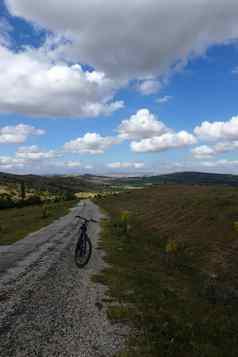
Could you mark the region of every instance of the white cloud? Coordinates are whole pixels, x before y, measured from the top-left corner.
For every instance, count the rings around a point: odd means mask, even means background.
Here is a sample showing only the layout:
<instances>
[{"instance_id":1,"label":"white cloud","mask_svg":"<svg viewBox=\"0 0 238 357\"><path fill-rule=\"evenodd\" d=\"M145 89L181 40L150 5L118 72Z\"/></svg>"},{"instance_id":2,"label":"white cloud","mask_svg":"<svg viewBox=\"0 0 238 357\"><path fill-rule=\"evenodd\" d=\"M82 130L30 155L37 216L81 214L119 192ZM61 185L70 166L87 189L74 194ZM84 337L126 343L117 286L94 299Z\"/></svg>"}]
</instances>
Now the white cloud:
<instances>
[{"instance_id":1,"label":"white cloud","mask_svg":"<svg viewBox=\"0 0 238 357\"><path fill-rule=\"evenodd\" d=\"M72 153L89 154L103 154L105 150L109 148L113 145L118 143L118 139L117 138L109 137L104 137L99 134L95 133L88 133L81 137L70 141L66 143L65 143L64 147L65 151L72 152Z\"/></svg>"},{"instance_id":2,"label":"white cloud","mask_svg":"<svg viewBox=\"0 0 238 357\"><path fill-rule=\"evenodd\" d=\"M160 82L159 81L150 79L151 80L146 80L141 82L137 87L138 91L143 95L151 95L156 93L160 90L161 86Z\"/></svg>"},{"instance_id":3,"label":"white cloud","mask_svg":"<svg viewBox=\"0 0 238 357\"><path fill-rule=\"evenodd\" d=\"M65 166L69 168L77 168L81 167L81 162L75 161L68 161L64 163L64 167Z\"/></svg>"},{"instance_id":4,"label":"white cloud","mask_svg":"<svg viewBox=\"0 0 238 357\"><path fill-rule=\"evenodd\" d=\"M224 121L210 122L206 121L201 124L201 126L197 126L194 131L195 135L197 135L200 139L211 140L238 140L238 116L233 116L229 121L223 122Z\"/></svg>"},{"instance_id":5,"label":"white cloud","mask_svg":"<svg viewBox=\"0 0 238 357\"><path fill-rule=\"evenodd\" d=\"M213 146L203 145L195 148L191 150L194 157L198 159L206 158L210 158L216 155L232 151L238 149L238 141L233 141L235 142L220 142Z\"/></svg>"},{"instance_id":6,"label":"white cloud","mask_svg":"<svg viewBox=\"0 0 238 357\"><path fill-rule=\"evenodd\" d=\"M151 113L148 109L140 109L137 113L133 115L128 119L122 121L118 129L119 138L126 139L138 140L148 138L152 136L160 135L169 131L165 124L157 119L155 115Z\"/></svg>"},{"instance_id":7,"label":"white cloud","mask_svg":"<svg viewBox=\"0 0 238 357\"><path fill-rule=\"evenodd\" d=\"M202 145L202 146L197 147L191 150L192 153L194 157L198 159L205 158L209 158L215 155L215 150L212 148L206 145Z\"/></svg>"},{"instance_id":8,"label":"white cloud","mask_svg":"<svg viewBox=\"0 0 238 357\"><path fill-rule=\"evenodd\" d=\"M13 28L10 23L5 19L7 18L0 18L0 45L9 46L10 44L10 38L9 34L13 29Z\"/></svg>"},{"instance_id":9,"label":"white cloud","mask_svg":"<svg viewBox=\"0 0 238 357\"><path fill-rule=\"evenodd\" d=\"M196 142L196 138L191 134L185 131L181 131L177 133L170 132L172 133L166 133L159 136L155 136L150 138L144 139L140 141L134 141L131 143L131 147L132 151L137 152L158 152L166 150L173 148L179 148L191 145L194 145Z\"/></svg>"},{"instance_id":10,"label":"white cloud","mask_svg":"<svg viewBox=\"0 0 238 357\"><path fill-rule=\"evenodd\" d=\"M21 147L17 149L16 154L16 159L21 159L25 161L26 162L37 161L42 160L46 160L53 159L59 156L59 153L53 150L45 151L47 150L41 150L38 146L34 145L33 146Z\"/></svg>"},{"instance_id":11,"label":"white cloud","mask_svg":"<svg viewBox=\"0 0 238 357\"><path fill-rule=\"evenodd\" d=\"M34 1L30 0L6 0L12 14L23 17L39 24L57 33L66 33L74 41L74 47L69 51L69 55L80 58L81 63L87 63L101 71L121 77L140 78L163 74L171 67L185 63L193 56L202 54L212 45L225 43L238 37L238 11L237 0L169 0L165 1L153 0L123 0L119 1L93 0L82 1L74 0L63 1L49 0Z\"/></svg>"},{"instance_id":12,"label":"white cloud","mask_svg":"<svg viewBox=\"0 0 238 357\"><path fill-rule=\"evenodd\" d=\"M130 145L132 150L136 152L157 152L165 150L172 148L177 148L185 146L192 145L196 143L196 138L191 134L185 131L181 131L177 133L170 129L162 122L157 119L156 116L147 109L140 109L137 113L133 115L127 120L123 120L118 128L118 134L120 139L125 140L133 140Z\"/></svg>"},{"instance_id":13,"label":"white cloud","mask_svg":"<svg viewBox=\"0 0 238 357\"><path fill-rule=\"evenodd\" d=\"M162 103L166 103L172 99L172 96L164 96L162 97L161 97L157 99L157 103L162 104Z\"/></svg>"},{"instance_id":14,"label":"white cloud","mask_svg":"<svg viewBox=\"0 0 238 357\"><path fill-rule=\"evenodd\" d=\"M231 160L224 159L220 160L214 161L209 161L201 162L201 165L207 167L214 167L225 166L223 167L228 166L234 166L238 165L238 160Z\"/></svg>"},{"instance_id":15,"label":"white cloud","mask_svg":"<svg viewBox=\"0 0 238 357\"><path fill-rule=\"evenodd\" d=\"M115 162L107 164L108 167L112 169L132 169L130 168L136 169L140 169L144 167L144 163L140 162Z\"/></svg>"},{"instance_id":16,"label":"white cloud","mask_svg":"<svg viewBox=\"0 0 238 357\"><path fill-rule=\"evenodd\" d=\"M234 141L232 142L225 142L217 143L214 147L216 153L223 153L231 151L238 149L238 141Z\"/></svg>"},{"instance_id":17,"label":"white cloud","mask_svg":"<svg viewBox=\"0 0 238 357\"><path fill-rule=\"evenodd\" d=\"M12 157L6 156L0 156L0 169L3 170L7 170L15 168L22 168L24 167L26 163L24 159Z\"/></svg>"},{"instance_id":18,"label":"white cloud","mask_svg":"<svg viewBox=\"0 0 238 357\"><path fill-rule=\"evenodd\" d=\"M0 128L0 144L21 144L25 142L29 136L34 135L42 135L46 132L44 130L35 128L35 127L23 124L19 124L15 126L7 126ZM3 93L0 95L3 96Z\"/></svg>"},{"instance_id":19,"label":"white cloud","mask_svg":"<svg viewBox=\"0 0 238 357\"><path fill-rule=\"evenodd\" d=\"M101 115L109 115L116 110L120 109L124 105L122 101L113 101L113 97L121 82L109 79L104 73L95 71L91 72L83 70L81 66L77 64L68 64L60 59L60 54L57 49L52 49L50 44L46 43L46 45L39 49L34 49L28 48L16 53L5 47L0 45L0 61L1 73L0 90L1 94L0 99L0 113L15 112L33 116L54 117L95 117Z\"/></svg>"}]
</instances>

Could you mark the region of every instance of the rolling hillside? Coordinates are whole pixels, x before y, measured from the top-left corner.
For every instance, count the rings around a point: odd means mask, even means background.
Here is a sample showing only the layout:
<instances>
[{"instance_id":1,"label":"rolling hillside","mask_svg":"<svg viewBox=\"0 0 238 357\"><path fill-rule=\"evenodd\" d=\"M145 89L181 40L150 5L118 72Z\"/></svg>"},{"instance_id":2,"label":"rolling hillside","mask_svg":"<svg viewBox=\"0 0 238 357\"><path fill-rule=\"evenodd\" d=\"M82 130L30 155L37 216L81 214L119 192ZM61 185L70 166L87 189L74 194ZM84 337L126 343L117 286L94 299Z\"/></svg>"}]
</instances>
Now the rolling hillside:
<instances>
[{"instance_id":1,"label":"rolling hillside","mask_svg":"<svg viewBox=\"0 0 238 357\"><path fill-rule=\"evenodd\" d=\"M176 184L199 185L219 185L238 186L238 175L215 174L211 173L187 172L180 173L175 173L164 175L147 176L137 177L122 177L118 178L106 176L88 175L74 175L62 176L58 175L50 176L26 175L20 175L5 173L0 173L0 185L9 185L19 184L24 181L25 184L30 188L37 190L46 190L52 193L63 192L68 191L73 193L80 192L109 190L113 187L121 188L122 189L127 187L165 184Z\"/></svg>"},{"instance_id":2,"label":"rolling hillside","mask_svg":"<svg viewBox=\"0 0 238 357\"><path fill-rule=\"evenodd\" d=\"M185 184L192 185L196 184L201 185L221 185L238 186L238 175L222 174L209 173L193 172L182 172L178 173L174 173L163 175L148 176L114 179L115 183L135 185L161 184Z\"/></svg>"},{"instance_id":3,"label":"rolling hillside","mask_svg":"<svg viewBox=\"0 0 238 357\"><path fill-rule=\"evenodd\" d=\"M59 175L51 176L25 175L19 175L4 173L0 173L0 185L5 185L12 184L10 185L19 184L23 181L28 187L37 190L46 190L52 193L68 191L73 192L71 193L92 190L96 190L102 187L101 183L92 182L85 177L81 176L57 176Z\"/></svg>"}]
</instances>

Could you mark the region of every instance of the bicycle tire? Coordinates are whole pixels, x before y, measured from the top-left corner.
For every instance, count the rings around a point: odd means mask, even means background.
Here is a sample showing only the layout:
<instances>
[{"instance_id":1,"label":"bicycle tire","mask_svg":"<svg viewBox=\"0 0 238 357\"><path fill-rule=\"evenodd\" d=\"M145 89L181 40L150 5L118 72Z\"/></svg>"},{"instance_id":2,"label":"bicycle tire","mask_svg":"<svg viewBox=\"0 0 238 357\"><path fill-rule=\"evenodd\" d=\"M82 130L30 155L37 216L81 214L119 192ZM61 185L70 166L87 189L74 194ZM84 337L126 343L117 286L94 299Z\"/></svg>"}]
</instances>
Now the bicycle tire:
<instances>
[{"instance_id":1,"label":"bicycle tire","mask_svg":"<svg viewBox=\"0 0 238 357\"><path fill-rule=\"evenodd\" d=\"M82 268L87 265L91 257L92 253L92 245L91 240L87 237L85 241L86 242L86 246L88 246L88 250L86 247L87 253L86 257L85 255L85 261L84 259L81 263L79 259L80 247L78 243L75 250L75 261L76 265L80 268Z\"/></svg>"}]
</instances>

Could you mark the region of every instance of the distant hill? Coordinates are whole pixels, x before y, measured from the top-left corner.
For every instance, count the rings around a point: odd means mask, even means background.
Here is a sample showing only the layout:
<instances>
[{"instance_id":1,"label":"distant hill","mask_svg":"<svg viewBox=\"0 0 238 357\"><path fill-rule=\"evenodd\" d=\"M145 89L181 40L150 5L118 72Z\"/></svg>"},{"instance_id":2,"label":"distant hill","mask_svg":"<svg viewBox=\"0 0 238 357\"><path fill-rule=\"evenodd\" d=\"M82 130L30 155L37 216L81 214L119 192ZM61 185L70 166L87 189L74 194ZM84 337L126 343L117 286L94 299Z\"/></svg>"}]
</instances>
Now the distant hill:
<instances>
[{"instance_id":1,"label":"distant hill","mask_svg":"<svg viewBox=\"0 0 238 357\"><path fill-rule=\"evenodd\" d=\"M5 173L0 173L0 185L13 184L19 184L24 181L27 187L33 189L42 191L46 190L52 193L63 192L67 191L72 193L93 191L110 190L111 188L133 186L142 186L158 184L181 184L196 185L194 184L203 185L221 185L238 186L238 175L204 173L196 172L182 172L180 173L175 173L164 175L136 177L128 177L118 178L106 176L88 175L64 175L47 176L29 175L20 175Z\"/></svg>"},{"instance_id":2,"label":"distant hill","mask_svg":"<svg viewBox=\"0 0 238 357\"><path fill-rule=\"evenodd\" d=\"M131 185L139 185L160 184L187 184L192 185L196 184L201 185L221 185L238 186L238 175L222 174L209 173L193 172L182 172L178 173L173 173L164 175L137 177L126 178L114 179L114 182Z\"/></svg>"},{"instance_id":3,"label":"distant hill","mask_svg":"<svg viewBox=\"0 0 238 357\"><path fill-rule=\"evenodd\" d=\"M11 184L19 184L22 182L24 182L28 188L32 188L33 189L42 191L46 190L52 193L63 192L67 191L74 193L83 191L96 190L102 187L102 183L93 182L89 179L83 176L57 176L59 175L51 176L25 175L20 175L5 173L0 173L0 185Z\"/></svg>"}]
</instances>

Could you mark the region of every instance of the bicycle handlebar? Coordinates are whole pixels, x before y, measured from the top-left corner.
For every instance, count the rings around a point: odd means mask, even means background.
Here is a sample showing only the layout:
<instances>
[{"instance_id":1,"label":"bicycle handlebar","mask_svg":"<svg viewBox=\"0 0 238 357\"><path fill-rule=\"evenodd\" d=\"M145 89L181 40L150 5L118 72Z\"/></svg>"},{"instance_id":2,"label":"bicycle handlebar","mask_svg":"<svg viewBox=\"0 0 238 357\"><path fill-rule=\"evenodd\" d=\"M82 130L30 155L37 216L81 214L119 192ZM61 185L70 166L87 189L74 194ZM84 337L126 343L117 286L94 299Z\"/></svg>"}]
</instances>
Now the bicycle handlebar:
<instances>
[{"instance_id":1,"label":"bicycle handlebar","mask_svg":"<svg viewBox=\"0 0 238 357\"><path fill-rule=\"evenodd\" d=\"M79 215L77 215L76 218L79 218L85 221L86 222L88 222L99 223L99 222L93 219L87 219Z\"/></svg>"}]
</instances>

